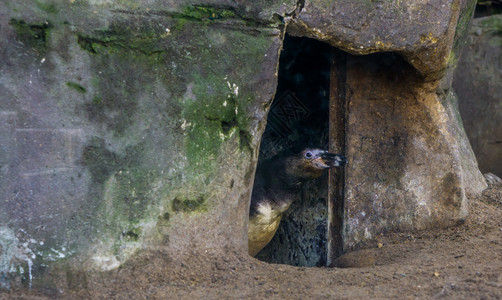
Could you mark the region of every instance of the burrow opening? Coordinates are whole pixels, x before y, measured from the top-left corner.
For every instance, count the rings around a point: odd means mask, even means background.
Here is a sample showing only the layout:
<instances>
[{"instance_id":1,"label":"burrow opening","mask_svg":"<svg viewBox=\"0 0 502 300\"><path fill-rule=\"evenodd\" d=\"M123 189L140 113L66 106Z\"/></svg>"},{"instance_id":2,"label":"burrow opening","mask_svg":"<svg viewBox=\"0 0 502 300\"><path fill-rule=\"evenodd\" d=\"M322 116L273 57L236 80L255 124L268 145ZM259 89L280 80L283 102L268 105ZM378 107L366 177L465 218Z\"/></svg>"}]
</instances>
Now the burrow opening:
<instances>
[{"instance_id":1,"label":"burrow opening","mask_svg":"<svg viewBox=\"0 0 502 300\"><path fill-rule=\"evenodd\" d=\"M307 146L314 146L327 149L329 136L329 90L331 51L332 46L314 39L297 37L286 35L280 57L277 91L268 115L267 126L262 138L260 150L259 163L278 154L291 149L297 151ZM285 214L273 239L256 257L264 262L287 264L301 266L326 266L327 203L328 183L328 175L326 171L322 177L306 182L301 186L301 191Z\"/></svg>"},{"instance_id":2,"label":"burrow opening","mask_svg":"<svg viewBox=\"0 0 502 300\"><path fill-rule=\"evenodd\" d=\"M351 55L316 39L286 35L283 42L283 49L280 56L277 90L267 118L267 125L261 141L258 166L264 161L288 150L297 151L311 146L346 155L350 166L353 156L346 152L347 135L352 134L347 126L349 111L348 99L352 98L351 84L346 77L350 68L352 78L357 78L358 70L357 66L361 66L374 76L384 76L390 87L408 82L414 84L417 72L397 53L379 53L362 56ZM265 262L312 267L321 267L329 265L334 259L350 249L345 249L344 236L345 201L344 196L344 187L346 168L335 171L326 172L319 178L304 182L289 209L285 212L273 239L254 257ZM403 74L412 74L411 79L403 79Z\"/></svg>"}]
</instances>

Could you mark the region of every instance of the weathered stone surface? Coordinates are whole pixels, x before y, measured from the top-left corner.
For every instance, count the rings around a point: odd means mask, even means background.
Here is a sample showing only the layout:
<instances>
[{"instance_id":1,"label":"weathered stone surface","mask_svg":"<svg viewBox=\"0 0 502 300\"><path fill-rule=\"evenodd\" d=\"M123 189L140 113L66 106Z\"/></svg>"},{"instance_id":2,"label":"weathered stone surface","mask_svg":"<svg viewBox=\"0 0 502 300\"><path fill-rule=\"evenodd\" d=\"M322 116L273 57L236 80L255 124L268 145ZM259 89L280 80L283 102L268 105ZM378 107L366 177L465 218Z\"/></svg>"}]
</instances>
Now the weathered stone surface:
<instances>
[{"instance_id":1,"label":"weathered stone surface","mask_svg":"<svg viewBox=\"0 0 502 300\"><path fill-rule=\"evenodd\" d=\"M489 17L474 19L473 23L468 35L467 44L458 63L458 67L454 77L453 86L459 97L459 106L466 132L478 161L479 167L482 172L491 172L502 177L502 83L502 15L495 15Z\"/></svg>"},{"instance_id":2,"label":"weathered stone surface","mask_svg":"<svg viewBox=\"0 0 502 300\"><path fill-rule=\"evenodd\" d=\"M347 157L351 163L346 168L346 182L344 240L346 249L351 249L383 232L390 230L404 231L422 229L438 226L442 227L454 225L467 215L466 193L479 193L487 186L476 166L472 152L461 126L461 121L456 110L455 94L438 95L433 85L428 84L405 62L396 55L380 54L365 57L350 57L347 66L348 111L347 138Z\"/></svg>"},{"instance_id":3,"label":"weathered stone surface","mask_svg":"<svg viewBox=\"0 0 502 300\"><path fill-rule=\"evenodd\" d=\"M442 76L455 58L455 48L470 17L474 1L354 2L338 1L306 1L303 6L291 1L150 1L146 3L131 1L7 1L0 1L0 203L1 285L9 286L11 277L23 277L26 284L48 284L43 277L56 264L64 278L69 270L111 270L121 265L140 249L164 249L168 260L210 249L214 253L236 250L246 254L246 224L250 195L259 146L271 101L276 89L278 55L286 28L295 34L317 38L357 55L389 50L401 54L418 72L401 62L390 68L383 59L366 64L367 58L353 59L347 71L348 100L347 154L350 161L347 173L346 248L358 247L374 235L389 230L409 230L453 224L465 215L465 193L481 191L484 183L467 145L447 81Z\"/></svg>"},{"instance_id":4,"label":"weathered stone surface","mask_svg":"<svg viewBox=\"0 0 502 300\"><path fill-rule=\"evenodd\" d=\"M42 277L43 266L68 257L74 258L79 268L115 269L138 249L152 245L168 245L174 258L190 250L227 247L246 251L246 221L259 140L264 127L266 113L276 87L276 68L281 40L280 24L262 9L258 18L254 3L230 10L165 3L143 7L122 3L77 1L59 6L49 1L3 1L0 5L1 50L0 83L1 190L2 200L0 204L2 230L8 233L2 241L2 249L10 260L2 261L2 273L19 274L19 264ZM269 5L271 12L283 13L287 5Z\"/></svg>"},{"instance_id":5,"label":"weathered stone surface","mask_svg":"<svg viewBox=\"0 0 502 300\"><path fill-rule=\"evenodd\" d=\"M346 188L343 229L344 251L357 248L376 235L389 230L415 230L438 226L450 226L462 220L467 214L466 193L480 193L487 185L478 169L470 146L463 130L454 93L450 88L453 73L475 5L475 1L418 1L410 2L380 1L306 1L302 9L288 26L288 32L294 35L310 37L325 41L336 47L354 54L367 54L377 52L394 52L400 55L377 55L359 58L347 55L346 81L340 89L345 90L347 104L346 149L349 164L346 168Z\"/></svg>"},{"instance_id":6,"label":"weathered stone surface","mask_svg":"<svg viewBox=\"0 0 502 300\"><path fill-rule=\"evenodd\" d=\"M366 54L378 52L398 52L428 80L441 78L451 59L453 59L451 50L454 45L455 35L464 30L473 13L475 1L466 0L458 1L454 0L434 1L427 0L415 1L338 1L306 0L301 12L290 24L289 31L296 35L314 37L320 40L325 41L338 48L354 54Z\"/></svg>"}]
</instances>

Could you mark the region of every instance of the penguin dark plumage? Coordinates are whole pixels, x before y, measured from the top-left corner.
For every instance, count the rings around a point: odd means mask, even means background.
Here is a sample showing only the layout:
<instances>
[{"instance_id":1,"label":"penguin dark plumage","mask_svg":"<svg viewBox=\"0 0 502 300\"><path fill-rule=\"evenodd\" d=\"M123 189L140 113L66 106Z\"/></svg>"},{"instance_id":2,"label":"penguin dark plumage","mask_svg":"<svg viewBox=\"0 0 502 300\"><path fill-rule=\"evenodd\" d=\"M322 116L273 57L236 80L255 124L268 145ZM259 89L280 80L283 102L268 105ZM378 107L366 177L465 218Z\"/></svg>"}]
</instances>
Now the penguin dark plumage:
<instances>
[{"instance_id":1,"label":"penguin dark plumage","mask_svg":"<svg viewBox=\"0 0 502 300\"><path fill-rule=\"evenodd\" d=\"M288 209L292 202L295 194L299 192L301 183L314 178L320 177L324 170L331 168L345 165L347 159L342 155L334 154L324 150L312 148L307 148L300 152L292 155L279 155L265 161L258 166L256 173L254 186L251 201L248 232L249 255L254 256L270 242L276 232L284 212Z\"/></svg>"}]
</instances>

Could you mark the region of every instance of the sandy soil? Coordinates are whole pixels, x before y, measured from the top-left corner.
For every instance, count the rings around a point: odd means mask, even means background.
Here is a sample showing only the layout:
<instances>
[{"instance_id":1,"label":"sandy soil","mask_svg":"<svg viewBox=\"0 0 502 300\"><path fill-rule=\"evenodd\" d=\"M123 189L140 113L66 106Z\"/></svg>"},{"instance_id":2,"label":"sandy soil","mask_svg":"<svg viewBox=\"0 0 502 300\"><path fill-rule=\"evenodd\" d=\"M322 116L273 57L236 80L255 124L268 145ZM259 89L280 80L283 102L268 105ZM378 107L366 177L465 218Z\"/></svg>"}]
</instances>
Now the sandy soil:
<instances>
[{"instance_id":1,"label":"sandy soil","mask_svg":"<svg viewBox=\"0 0 502 300\"><path fill-rule=\"evenodd\" d=\"M351 268L305 268L264 263L241 254L231 252L224 256L209 253L205 255L193 255L184 261L167 261L162 252L150 252L134 263L111 273L94 277L74 275L65 282L66 290L52 290L12 291L1 296L10 298L41 299L45 298L126 299L276 299L280 298L297 299L329 299L394 298L398 299L417 298L474 299L502 299L502 186L492 186L479 197L470 201L470 215L464 224L454 228L409 234L393 234L379 237L375 242L375 247L350 254L341 262L346 265L359 266Z\"/></svg>"}]
</instances>

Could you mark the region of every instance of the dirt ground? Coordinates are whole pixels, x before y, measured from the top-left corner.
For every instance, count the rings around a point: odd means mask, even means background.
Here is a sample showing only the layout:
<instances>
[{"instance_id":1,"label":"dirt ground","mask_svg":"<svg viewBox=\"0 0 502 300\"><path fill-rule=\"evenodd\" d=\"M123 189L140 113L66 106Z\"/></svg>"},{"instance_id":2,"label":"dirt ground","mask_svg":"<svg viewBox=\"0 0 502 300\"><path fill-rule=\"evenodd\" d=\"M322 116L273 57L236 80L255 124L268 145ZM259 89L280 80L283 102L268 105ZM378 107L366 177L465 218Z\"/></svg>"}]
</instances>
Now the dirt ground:
<instances>
[{"instance_id":1,"label":"dirt ground","mask_svg":"<svg viewBox=\"0 0 502 300\"><path fill-rule=\"evenodd\" d=\"M161 252L150 252L133 264L125 266L114 272L92 277L74 274L66 279L65 289L18 291L11 291L0 296L12 299L78 298L93 299L277 299L330 299L393 298L502 299L502 184L485 190L482 196L470 201L470 214L464 224L453 228L408 234L393 234L379 237L373 248L354 252L343 259L341 264L359 266L351 268L308 268L269 264L250 258L246 255L231 253L223 257L209 253L205 255L193 255L184 261L167 261Z\"/></svg>"}]
</instances>

